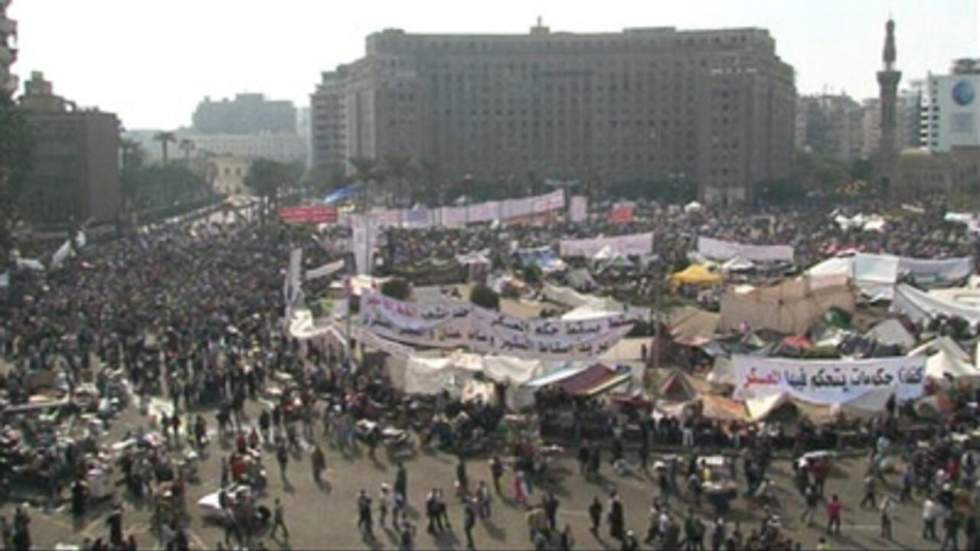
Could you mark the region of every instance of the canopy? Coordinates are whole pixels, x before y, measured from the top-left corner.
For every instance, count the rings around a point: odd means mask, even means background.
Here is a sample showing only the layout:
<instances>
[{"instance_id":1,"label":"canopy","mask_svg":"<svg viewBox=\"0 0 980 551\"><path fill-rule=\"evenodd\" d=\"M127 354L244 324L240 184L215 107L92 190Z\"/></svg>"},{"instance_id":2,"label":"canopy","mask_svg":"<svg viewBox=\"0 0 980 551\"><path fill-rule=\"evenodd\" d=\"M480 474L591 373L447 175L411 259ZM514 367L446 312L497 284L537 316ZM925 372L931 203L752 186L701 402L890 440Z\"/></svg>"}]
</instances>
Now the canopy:
<instances>
[{"instance_id":1,"label":"canopy","mask_svg":"<svg viewBox=\"0 0 980 551\"><path fill-rule=\"evenodd\" d=\"M930 379L938 380L968 378L973 379L980 378L980 369L971 362L971 358L955 341L948 337L942 336L920 346L909 352L908 356L929 356L926 365L926 374Z\"/></svg>"},{"instance_id":2,"label":"canopy","mask_svg":"<svg viewBox=\"0 0 980 551\"><path fill-rule=\"evenodd\" d=\"M902 284L896 287L890 310L905 315L914 322L918 322L930 319L940 314L952 317L959 317L973 324L980 323L980 307L969 303L953 301L942 295L937 296L926 293L908 285Z\"/></svg>"},{"instance_id":3,"label":"canopy","mask_svg":"<svg viewBox=\"0 0 980 551\"><path fill-rule=\"evenodd\" d=\"M672 337L678 343L690 346L699 346L711 341L717 330L721 318L719 314L713 313L689 306L672 311L669 320L669 330Z\"/></svg>"},{"instance_id":4,"label":"canopy","mask_svg":"<svg viewBox=\"0 0 980 551\"><path fill-rule=\"evenodd\" d=\"M495 382L516 387L524 384L543 374L544 368L540 361L500 356L483 356L458 352L444 358L426 358L415 356L409 358L405 366L404 383L403 391L409 394L435 394L447 390L453 398L462 396L469 382L478 373ZM526 397L517 392L509 392L507 405L516 410L528 405Z\"/></svg>"},{"instance_id":5,"label":"canopy","mask_svg":"<svg viewBox=\"0 0 980 551\"><path fill-rule=\"evenodd\" d=\"M720 285L723 280L721 275L712 272L702 265L692 264L685 269L670 276L670 285L674 288L684 285L715 286Z\"/></svg>"},{"instance_id":6,"label":"canopy","mask_svg":"<svg viewBox=\"0 0 980 551\"><path fill-rule=\"evenodd\" d=\"M536 389L548 385L557 385L569 395L592 397L598 395L628 382L631 378L631 373L627 370L614 369L603 364L593 364L587 367L568 368L544 377L525 383L526 387Z\"/></svg>"},{"instance_id":7,"label":"canopy","mask_svg":"<svg viewBox=\"0 0 980 551\"><path fill-rule=\"evenodd\" d=\"M852 313L855 308L855 298L844 277L808 277L804 276L771 287L746 290L738 289L730 290L721 299L721 317L719 327L724 331L736 329L745 322L753 329L769 329L786 334L803 334L822 318L830 308L838 308Z\"/></svg>"},{"instance_id":8,"label":"canopy","mask_svg":"<svg viewBox=\"0 0 980 551\"><path fill-rule=\"evenodd\" d=\"M895 319L888 319L880 322L871 329L865 336L869 338L873 339L882 344L898 345L907 350L915 346L916 341L913 335L903 326L901 322Z\"/></svg>"}]
</instances>

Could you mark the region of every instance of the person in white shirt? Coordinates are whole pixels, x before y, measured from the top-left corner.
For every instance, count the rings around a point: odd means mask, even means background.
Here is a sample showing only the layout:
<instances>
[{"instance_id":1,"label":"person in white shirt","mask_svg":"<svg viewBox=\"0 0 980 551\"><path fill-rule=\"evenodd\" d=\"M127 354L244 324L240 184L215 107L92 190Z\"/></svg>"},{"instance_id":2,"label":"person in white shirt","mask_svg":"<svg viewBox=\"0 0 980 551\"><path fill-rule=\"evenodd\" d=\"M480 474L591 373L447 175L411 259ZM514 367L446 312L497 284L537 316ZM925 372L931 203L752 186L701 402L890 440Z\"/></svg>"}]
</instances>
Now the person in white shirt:
<instances>
[{"instance_id":1,"label":"person in white shirt","mask_svg":"<svg viewBox=\"0 0 980 551\"><path fill-rule=\"evenodd\" d=\"M891 513L893 506L891 498L889 496L885 496L879 506L880 518L880 533L881 537L891 541L892 538L892 524Z\"/></svg>"},{"instance_id":2,"label":"person in white shirt","mask_svg":"<svg viewBox=\"0 0 980 551\"><path fill-rule=\"evenodd\" d=\"M939 514L939 506L931 497L927 497L923 504L922 516L923 524L922 538L928 541L938 541L935 528L937 518Z\"/></svg>"}]
</instances>

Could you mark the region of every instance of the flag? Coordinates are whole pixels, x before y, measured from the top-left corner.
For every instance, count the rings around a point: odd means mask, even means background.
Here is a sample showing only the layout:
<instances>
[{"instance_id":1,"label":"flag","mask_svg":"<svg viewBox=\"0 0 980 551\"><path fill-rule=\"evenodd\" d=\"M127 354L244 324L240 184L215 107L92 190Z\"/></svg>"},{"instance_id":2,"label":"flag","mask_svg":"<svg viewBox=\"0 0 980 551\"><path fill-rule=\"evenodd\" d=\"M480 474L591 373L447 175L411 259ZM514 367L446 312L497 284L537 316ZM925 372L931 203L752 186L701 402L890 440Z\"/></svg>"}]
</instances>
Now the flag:
<instances>
[{"instance_id":1,"label":"flag","mask_svg":"<svg viewBox=\"0 0 980 551\"><path fill-rule=\"evenodd\" d=\"M634 214L632 205L624 205L617 205L608 213L608 222L612 224L626 224L632 222Z\"/></svg>"}]
</instances>

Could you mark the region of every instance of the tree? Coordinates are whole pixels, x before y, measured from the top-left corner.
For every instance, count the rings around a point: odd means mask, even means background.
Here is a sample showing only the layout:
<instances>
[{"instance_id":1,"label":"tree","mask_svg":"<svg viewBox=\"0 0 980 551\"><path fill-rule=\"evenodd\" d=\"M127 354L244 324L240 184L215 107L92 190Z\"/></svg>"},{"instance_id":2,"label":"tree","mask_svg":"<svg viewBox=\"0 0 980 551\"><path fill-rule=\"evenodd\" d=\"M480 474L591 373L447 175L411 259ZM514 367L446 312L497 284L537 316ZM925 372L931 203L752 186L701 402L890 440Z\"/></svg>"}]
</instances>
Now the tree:
<instances>
[{"instance_id":1,"label":"tree","mask_svg":"<svg viewBox=\"0 0 980 551\"><path fill-rule=\"evenodd\" d=\"M266 208L274 208L278 203L279 190L284 187L296 183L293 179L296 171L288 164L265 159L260 159L253 162L244 180L244 184L265 200ZM265 216L265 210L262 215Z\"/></svg>"},{"instance_id":2,"label":"tree","mask_svg":"<svg viewBox=\"0 0 980 551\"><path fill-rule=\"evenodd\" d=\"M533 285L540 283L543 276L543 272L539 266L533 264L525 266L522 271L522 277L526 283Z\"/></svg>"},{"instance_id":3,"label":"tree","mask_svg":"<svg viewBox=\"0 0 980 551\"><path fill-rule=\"evenodd\" d=\"M495 310L499 310L499 295L490 288L482 284L477 284L472 289L470 293L470 302L487 309Z\"/></svg>"},{"instance_id":4,"label":"tree","mask_svg":"<svg viewBox=\"0 0 980 551\"><path fill-rule=\"evenodd\" d=\"M399 206L403 198L403 188L406 178L411 174L411 163L412 161L410 157L394 155L390 155L385 158L384 171L388 175L395 185L395 198L394 202L396 207Z\"/></svg>"},{"instance_id":5,"label":"tree","mask_svg":"<svg viewBox=\"0 0 980 551\"><path fill-rule=\"evenodd\" d=\"M168 162L168 144L176 142L177 139L174 133L169 131L162 131L156 133L153 138L156 141L160 142L161 145L162 161L164 165Z\"/></svg>"},{"instance_id":6,"label":"tree","mask_svg":"<svg viewBox=\"0 0 980 551\"><path fill-rule=\"evenodd\" d=\"M196 145L192 140L184 138L185 139L180 139L178 146L184 153L185 161L189 163L190 156L191 152L195 149Z\"/></svg>"},{"instance_id":7,"label":"tree","mask_svg":"<svg viewBox=\"0 0 980 551\"><path fill-rule=\"evenodd\" d=\"M382 284L381 289L381 293L386 296L403 301L408 301L411 296L412 290L410 283L406 280L402 278L392 278Z\"/></svg>"},{"instance_id":8,"label":"tree","mask_svg":"<svg viewBox=\"0 0 980 551\"><path fill-rule=\"evenodd\" d=\"M363 204L366 209L367 199L367 195L370 191L370 185L374 180L378 172L378 165L375 159L363 157L354 157L349 160L355 171L354 177L361 183L362 188L361 192L363 199Z\"/></svg>"},{"instance_id":9,"label":"tree","mask_svg":"<svg viewBox=\"0 0 980 551\"><path fill-rule=\"evenodd\" d=\"M13 247L13 232L21 218L21 201L31 169L33 155L34 141L32 129L23 114L8 96L0 94L0 266L6 262Z\"/></svg>"}]
</instances>

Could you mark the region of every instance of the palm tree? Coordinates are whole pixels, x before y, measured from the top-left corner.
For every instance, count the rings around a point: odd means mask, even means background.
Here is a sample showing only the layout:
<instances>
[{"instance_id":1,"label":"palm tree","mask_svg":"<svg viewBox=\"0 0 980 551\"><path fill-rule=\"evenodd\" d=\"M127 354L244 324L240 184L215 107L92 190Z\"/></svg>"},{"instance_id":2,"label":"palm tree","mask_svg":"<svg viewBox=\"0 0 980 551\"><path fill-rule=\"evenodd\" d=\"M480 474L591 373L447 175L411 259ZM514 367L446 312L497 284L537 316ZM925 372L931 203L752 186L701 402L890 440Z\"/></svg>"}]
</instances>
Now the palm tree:
<instances>
[{"instance_id":1,"label":"palm tree","mask_svg":"<svg viewBox=\"0 0 980 551\"><path fill-rule=\"evenodd\" d=\"M405 180L410 174L412 170L412 160L410 157L394 155L390 155L385 158L385 172L393 180L396 187L395 200L395 206L397 207L403 198L403 187Z\"/></svg>"},{"instance_id":2,"label":"palm tree","mask_svg":"<svg viewBox=\"0 0 980 551\"><path fill-rule=\"evenodd\" d=\"M178 146L183 152L185 157L185 161L189 164L190 153L194 150L196 146L194 142L189 139L184 138L179 140Z\"/></svg>"},{"instance_id":3,"label":"palm tree","mask_svg":"<svg viewBox=\"0 0 980 551\"><path fill-rule=\"evenodd\" d=\"M178 141L174 133L169 131L162 131L156 133L153 138L155 141L159 141L161 143L162 161L164 165L168 162L168 144Z\"/></svg>"},{"instance_id":4,"label":"palm tree","mask_svg":"<svg viewBox=\"0 0 980 551\"><path fill-rule=\"evenodd\" d=\"M368 189L371 182L378 176L377 163L375 159L364 157L354 157L349 160L355 171L354 177L359 181L363 187L361 193L363 200L362 204L366 211Z\"/></svg>"}]
</instances>

